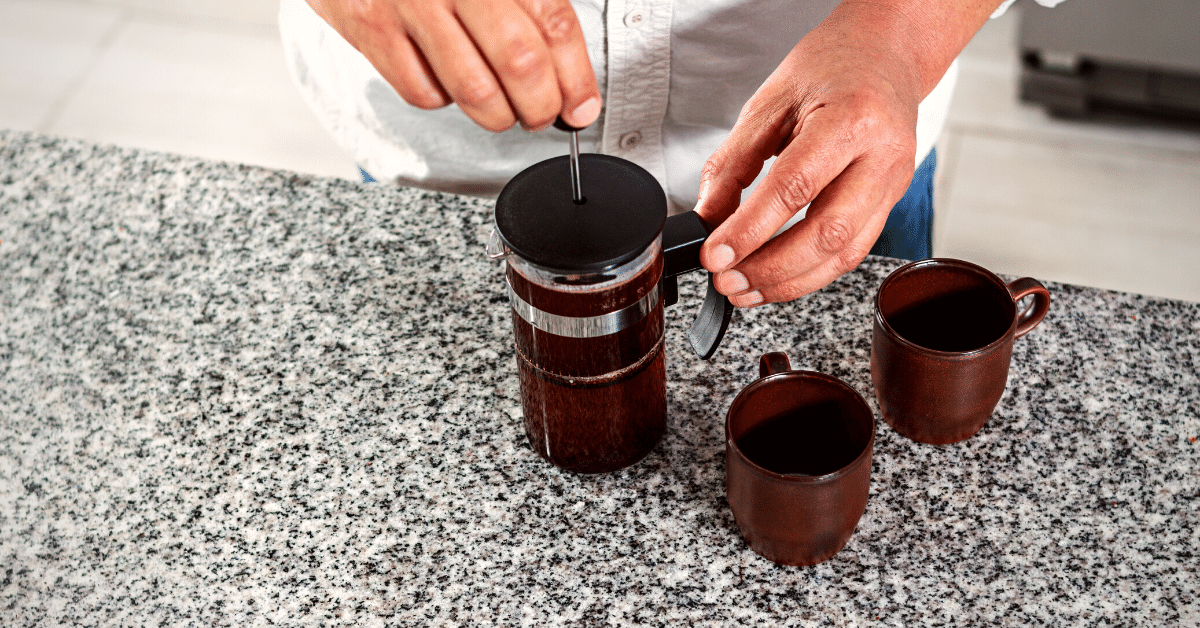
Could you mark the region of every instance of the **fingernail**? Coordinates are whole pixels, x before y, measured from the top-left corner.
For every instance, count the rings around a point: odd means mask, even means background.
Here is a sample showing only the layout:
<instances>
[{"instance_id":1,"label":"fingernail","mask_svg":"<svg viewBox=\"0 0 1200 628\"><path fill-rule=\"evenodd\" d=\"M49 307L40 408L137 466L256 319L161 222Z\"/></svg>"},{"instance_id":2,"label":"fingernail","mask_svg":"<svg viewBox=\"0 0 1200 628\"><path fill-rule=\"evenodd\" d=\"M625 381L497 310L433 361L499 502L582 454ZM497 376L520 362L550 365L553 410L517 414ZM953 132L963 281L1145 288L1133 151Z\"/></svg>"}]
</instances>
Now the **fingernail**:
<instances>
[{"instance_id":1,"label":"fingernail","mask_svg":"<svg viewBox=\"0 0 1200 628\"><path fill-rule=\"evenodd\" d=\"M593 97L583 103L572 111L571 116L575 126L587 126L594 122L601 110L601 101L599 97Z\"/></svg>"},{"instance_id":2,"label":"fingernail","mask_svg":"<svg viewBox=\"0 0 1200 628\"><path fill-rule=\"evenodd\" d=\"M748 281L744 275L738 271L734 270L731 270L721 273L721 284L726 287L728 292L735 294L748 290L750 286Z\"/></svg>"},{"instance_id":3,"label":"fingernail","mask_svg":"<svg viewBox=\"0 0 1200 628\"><path fill-rule=\"evenodd\" d=\"M725 269L733 263L735 256L733 249L729 246L724 244L718 244L712 248L708 257L713 266L712 271L719 272Z\"/></svg>"},{"instance_id":4,"label":"fingernail","mask_svg":"<svg viewBox=\"0 0 1200 628\"><path fill-rule=\"evenodd\" d=\"M735 297L731 297L730 300L735 306L746 308L755 306L760 304L764 301L762 294L757 290Z\"/></svg>"}]
</instances>

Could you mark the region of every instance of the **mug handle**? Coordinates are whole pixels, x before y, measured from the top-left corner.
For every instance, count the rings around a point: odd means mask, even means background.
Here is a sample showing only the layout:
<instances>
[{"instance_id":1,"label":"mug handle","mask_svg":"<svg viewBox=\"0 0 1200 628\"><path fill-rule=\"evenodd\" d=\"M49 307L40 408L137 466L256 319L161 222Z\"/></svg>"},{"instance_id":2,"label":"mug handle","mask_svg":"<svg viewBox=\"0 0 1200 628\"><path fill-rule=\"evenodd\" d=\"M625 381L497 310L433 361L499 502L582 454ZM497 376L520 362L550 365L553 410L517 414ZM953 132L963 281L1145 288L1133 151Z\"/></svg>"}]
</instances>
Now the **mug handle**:
<instances>
[{"instance_id":1,"label":"mug handle","mask_svg":"<svg viewBox=\"0 0 1200 628\"><path fill-rule=\"evenodd\" d=\"M1033 303L1017 315L1017 326L1014 338L1019 338L1037 326L1046 315L1051 301L1049 291L1036 279L1026 277L1015 280L1007 285L1008 290L1015 304L1027 296L1033 296Z\"/></svg>"},{"instance_id":2,"label":"mug handle","mask_svg":"<svg viewBox=\"0 0 1200 628\"><path fill-rule=\"evenodd\" d=\"M780 352L771 352L761 356L759 367L760 378L766 377L773 374L787 372L792 370L788 356L784 353Z\"/></svg>"}]
</instances>

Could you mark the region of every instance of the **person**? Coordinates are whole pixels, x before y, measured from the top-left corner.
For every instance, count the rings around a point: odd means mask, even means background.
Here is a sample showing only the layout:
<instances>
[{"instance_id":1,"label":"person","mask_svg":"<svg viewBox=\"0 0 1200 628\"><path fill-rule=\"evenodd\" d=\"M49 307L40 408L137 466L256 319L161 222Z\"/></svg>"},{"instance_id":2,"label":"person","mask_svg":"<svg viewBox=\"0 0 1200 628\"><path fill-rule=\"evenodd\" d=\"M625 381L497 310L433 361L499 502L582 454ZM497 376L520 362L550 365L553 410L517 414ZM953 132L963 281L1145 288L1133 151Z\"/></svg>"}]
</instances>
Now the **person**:
<instances>
[{"instance_id":1,"label":"person","mask_svg":"<svg viewBox=\"0 0 1200 628\"><path fill-rule=\"evenodd\" d=\"M546 130L557 117L583 130L581 144L637 162L661 182L674 212L693 209L716 227L701 250L701 262L715 274L714 286L740 308L791 300L821 288L857 266L869 252L913 259L931 255L933 144L945 121L960 51L989 17L1000 13L1014 0L573 0L282 0L280 28L292 76L313 109L365 171L377 179L466 194L495 195L522 168L564 152L564 135ZM1062 0L1037 0L1048 7Z\"/></svg>"}]
</instances>

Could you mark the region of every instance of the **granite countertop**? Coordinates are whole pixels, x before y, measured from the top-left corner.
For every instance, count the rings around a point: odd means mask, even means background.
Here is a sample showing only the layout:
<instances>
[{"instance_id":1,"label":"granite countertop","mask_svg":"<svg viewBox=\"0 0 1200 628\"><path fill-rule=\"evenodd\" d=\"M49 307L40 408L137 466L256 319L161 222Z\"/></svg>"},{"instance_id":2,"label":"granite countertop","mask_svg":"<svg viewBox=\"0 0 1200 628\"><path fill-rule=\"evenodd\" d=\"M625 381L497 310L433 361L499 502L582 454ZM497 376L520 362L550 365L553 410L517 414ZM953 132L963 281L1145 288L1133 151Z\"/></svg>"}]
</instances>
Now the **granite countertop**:
<instances>
[{"instance_id":1,"label":"granite countertop","mask_svg":"<svg viewBox=\"0 0 1200 628\"><path fill-rule=\"evenodd\" d=\"M874 257L826 289L792 303L736 312L724 345L709 363L694 359L685 340L686 323L698 305L699 284L681 286L683 305L668 310L668 433L650 457L626 471L600 476L569 475L546 464L526 445L502 267L484 258L492 204L477 199L341 181L12 132L0 132L0 626L227 625L481 626L486 625L815 625L1196 626L1200 617L1200 305L1048 282L1055 304L1040 327L1017 342L1009 386L989 424L973 439L945 448L910 442L879 420L869 504L851 541L837 557L811 568L778 567L751 552L740 537L724 496L723 417L736 391L756 377L758 355L782 349L796 365L842 377L875 404L869 372L870 294L899 261Z\"/></svg>"}]
</instances>

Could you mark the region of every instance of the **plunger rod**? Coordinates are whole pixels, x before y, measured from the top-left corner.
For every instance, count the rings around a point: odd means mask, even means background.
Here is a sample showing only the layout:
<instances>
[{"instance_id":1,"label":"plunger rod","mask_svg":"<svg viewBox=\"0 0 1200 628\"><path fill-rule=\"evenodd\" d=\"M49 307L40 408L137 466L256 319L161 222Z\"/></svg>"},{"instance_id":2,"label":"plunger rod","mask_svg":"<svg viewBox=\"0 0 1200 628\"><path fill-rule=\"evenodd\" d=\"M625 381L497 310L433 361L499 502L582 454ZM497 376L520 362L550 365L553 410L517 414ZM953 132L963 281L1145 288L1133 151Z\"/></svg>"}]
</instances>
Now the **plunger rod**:
<instances>
[{"instance_id":1,"label":"plunger rod","mask_svg":"<svg viewBox=\"0 0 1200 628\"><path fill-rule=\"evenodd\" d=\"M585 201L582 192L580 173L579 147L578 132L580 128L574 127L568 124L559 116L554 123L553 126L558 129L569 133L570 137L569 143L570 147L570 167L572 196L575 204L583 204Z\"/></svg>"},{"instance_id":2,"label":"plunger rod","mask_svg":"<svg viewBox=\"0 0 1200 628\"><path fill-rule=\"evenodd\" d=\"M579 156L579 142L577 130L572 130L570 134L570 168L573 200L575 204L582 204L584 201L581 184Z\"/></svg>"}]
</instances>

